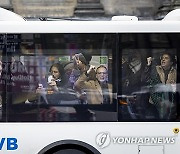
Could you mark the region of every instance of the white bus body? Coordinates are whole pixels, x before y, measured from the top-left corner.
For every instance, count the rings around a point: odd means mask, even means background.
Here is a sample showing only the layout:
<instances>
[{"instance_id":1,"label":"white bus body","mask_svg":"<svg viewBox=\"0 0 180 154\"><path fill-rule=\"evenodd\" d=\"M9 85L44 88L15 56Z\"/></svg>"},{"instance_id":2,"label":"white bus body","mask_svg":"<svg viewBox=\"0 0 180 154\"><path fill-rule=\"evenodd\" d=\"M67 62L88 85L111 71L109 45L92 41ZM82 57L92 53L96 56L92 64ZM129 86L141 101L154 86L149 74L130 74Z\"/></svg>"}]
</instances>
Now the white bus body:
<instances>
[{"instance_id":1,"label":"white bus body","mask_svg":"<svg viewBox=\"0 0 180 154\"><path fill-rule=\"evenodd\" d=\"M179 154L180 148L180 139L179 135L180 123L179 109L180 104L179 96L179 81L180 77L178 73L180 67L179 63L180 49L180 21L28 21L24 22L6 21L0 21L0 28L1 42L0 46L2 66L5 73L2 70L1 98L1 102L0 145L0 153L23 154L42 154L51 153L56 154L73 153L81 154L85 153L118 154L122 153L131 154ZM112 104L103 104L99 105L85 104L68 104L52 103L49 107L54 107L52 112L47 109L48 104L39 103L41 99L33 100L29 96L30 94L33 98L36 94L35 82L42 81L42 77L47 76L50 64L57 61L71 61L73 54L82 50L92 53L92 59L91 64L97 66L101 64L105 65L109 71L108 78L113 87L113 100ZM164 113L164 118L156 117L154 111L149 115L146 111L151 109L144 105L142 107L137 100L146 101L144 96L135 100L132 96L145 93L142 89L147 86L138 85L136 90L130 86L127 93L124 92L123 85L126 81L122 81L121 58L124 57L130 64L136 55L140 56L140 64L142 69L146 63L146 58L150 55L156 59L164 50L170 50L175 54L177 73L177 83L173 92L175 96L175 117L168 114L168 118ZM22 83L18 83L19 78L12 79L8 79L8 72L6 68L13 58L20 61L26 67L37 67L33 70L28 68L30 75L36 74L35 70L38 70L37 75L29 84L32 89L27 92L29 94L20 99L16 99L25 94L20 90L12 87L8 88L10 82L14 82L15 86ZM86 113L80 113L80 120L76 116L76 106L81 110L85 107L94 117L87 120L82 118ZM60 111L68 115L75 112L75 119L59 113ZM166 112L173 112L171 108L166 110ZM52 117L54 112L56 117ZM16 66L18 71L19 65ZM140 65L132 65L135 67ZM136 70L132 72L136 74ZM37 63L34 65L30 64Z\"/></svg>"}]
</instances>

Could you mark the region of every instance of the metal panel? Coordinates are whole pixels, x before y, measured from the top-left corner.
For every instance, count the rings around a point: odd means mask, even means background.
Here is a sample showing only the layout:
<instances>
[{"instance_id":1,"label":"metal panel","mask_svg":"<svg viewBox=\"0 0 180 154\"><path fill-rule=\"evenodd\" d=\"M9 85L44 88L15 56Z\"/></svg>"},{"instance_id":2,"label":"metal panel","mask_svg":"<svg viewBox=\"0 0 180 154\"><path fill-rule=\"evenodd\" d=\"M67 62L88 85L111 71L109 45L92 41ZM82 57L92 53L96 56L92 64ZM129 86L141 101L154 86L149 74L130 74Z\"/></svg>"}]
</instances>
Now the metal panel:
<instances>
[{"instance_id":1,"label":"metal panel","mask_svg":"<svg viewBox=\"0 0 180 154\"><path fill-rule=\"evenodd\" d=\"M164 154L164 146L160 145L161 146L155 145L145 145L147 146L143 145L140 145L138 148L138 154Z\"/></svg>"}]
</instances>

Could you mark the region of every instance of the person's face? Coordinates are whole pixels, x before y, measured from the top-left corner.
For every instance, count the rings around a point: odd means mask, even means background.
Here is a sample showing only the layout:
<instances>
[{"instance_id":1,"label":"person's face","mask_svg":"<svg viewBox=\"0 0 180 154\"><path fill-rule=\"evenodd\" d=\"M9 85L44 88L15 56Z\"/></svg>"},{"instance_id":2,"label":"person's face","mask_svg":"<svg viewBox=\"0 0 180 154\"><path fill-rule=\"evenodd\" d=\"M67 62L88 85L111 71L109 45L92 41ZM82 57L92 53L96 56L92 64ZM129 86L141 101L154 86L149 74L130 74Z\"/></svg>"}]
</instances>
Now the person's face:
<instances>
[{"instance_id":1,"label":"person's face","mask_svg":"<svg viewBox=\"0 0 180 154\"><path fill-rule=\"evenodd\" d=\"M79 60L76 62L78 69L82 70L83 69L85 65Z\"/></svg>"},{"instance_id":2,"label":"person's face","mask_svg":"<svg viewBox=\"0 0 180 154\"><path fill-rule=\"evenodd\" d=\"M79 70L82 70L84 68L85 64L82 63L79 59L78 55L75 55L74 58L75 64Z\"/></svg>"},{"instance_id":3,"label":"person's face","mask_svg":"<svg viewBox=\"0 0 180 154\"><path fill-rule=\"evenodd\" d=\"M107 76L108 78L107 70L103 67L101 67L97 69L96 73L96 77L98 81L103 82L107 81Z\"/></svg>"},{"instance_id":4,"label":"person's face","mask_svg":"<svg viewBox=\"0 0 180 154\"><path fill-rule=\"evenodd\" d=\"M60 73L58 69L56 68L58 67L52 67L51 69L51 73L54 79L59 79L60 75Z\"/></svg>"},{"instance_id":5,"label":"person's face","mask_svg":"<svg viewBox=\"0 0 180 154\"><path fill-rule=\"evenodd\" d=\"M161 58L161 66L165 68L167 68L171 67L172 64L171 59L168 54L163 54L163 56Z\"/></svg>"}]
</instances>

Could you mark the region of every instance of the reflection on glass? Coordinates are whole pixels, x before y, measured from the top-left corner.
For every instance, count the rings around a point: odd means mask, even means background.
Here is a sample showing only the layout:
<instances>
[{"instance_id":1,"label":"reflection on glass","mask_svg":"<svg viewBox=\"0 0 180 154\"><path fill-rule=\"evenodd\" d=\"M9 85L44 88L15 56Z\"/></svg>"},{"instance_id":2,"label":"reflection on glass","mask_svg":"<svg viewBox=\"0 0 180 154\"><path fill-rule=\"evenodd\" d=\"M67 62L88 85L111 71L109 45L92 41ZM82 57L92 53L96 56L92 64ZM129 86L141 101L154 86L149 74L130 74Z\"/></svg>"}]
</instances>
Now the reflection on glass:
<instances>
[{"instance_id":1,"label":"reflection on glass","mask_svg":"<svg viewBox=\"0 0 180 154\"><path fill-rule=\"evenodd\" d=\"M2 97L2 85L0 82L0 121L2 118L2 106L3 102ZM0 52L0 81L1 83L2 71L2 52Z\"/></svg>"},{"instance_id":2,"label":"reflection on glass","mask_svg":"<svg viewBox=\"0 0 180 154\"><path fill-rule=\"evenodd\" d=\"M115 115L115 109L104 109L100 107L93 107L89 108L88 105L108 105L112 104L112 83L110 83L112 75L112 65L111 67L113 41L111 40L111 34L30 34L22 34L16 35L17 34L7 36L9 45L7 55L7 60L4 64L4 73L2 79L7 86L8 118L9 121L106 121L107 118L104 115L112 110L112 115L107 117L110 119L107 121L112 121L116 120ZM79 81L85 75L84 83L93 83L93 87L87 87L83 85L77 86ZM105 44L104 42L105 38L112 41ZM13 44L17 44L14 47Z\"/></svg>"},{"instance_id":3,"label":"reflection on glass","mask_svg":"<svg viewBox=\"0 0 180 154\"><path fill-rule=\"evenodd\" d=\"M174 49L167 50L161 49L152 50L150 55L149 50L142 49L140 50L134 49L133 53L131 53L132 49L130 50L124 50L122 56L122 93L123 97L120 103L120 119L123 120L145 120L162 120L169 121L177 119L177 112L176 91L177 76L176 63L176 53ZM145 65L141 64L145 63Z\"/></svg>"}]
</instances>

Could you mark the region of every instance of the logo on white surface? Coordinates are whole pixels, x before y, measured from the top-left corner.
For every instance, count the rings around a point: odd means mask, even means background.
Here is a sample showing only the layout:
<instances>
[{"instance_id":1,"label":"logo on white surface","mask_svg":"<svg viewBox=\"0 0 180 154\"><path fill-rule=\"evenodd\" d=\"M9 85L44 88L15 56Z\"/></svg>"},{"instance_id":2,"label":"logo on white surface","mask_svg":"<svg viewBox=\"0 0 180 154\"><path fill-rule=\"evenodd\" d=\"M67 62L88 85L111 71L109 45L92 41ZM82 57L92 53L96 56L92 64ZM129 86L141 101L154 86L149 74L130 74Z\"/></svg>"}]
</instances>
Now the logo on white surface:
<instances>
[{"instance_id":1,"label":"logo on white surface","mask_svg":"<svg viewBox=\"0 0 180 154\"><path fill-rule=\"evenodd\" d=\"M96 141L97 145L101 148L105 148L106 147L110 144L111 140L110 135L108 132L101 132L103 133L99 133L96 137Z\"/></svg>"},{"instance_id":2,"label":"logo on white surface","mask_svg":"<svg viewBox=\"0 0 180 154\"><path fill-rule=\"evenodd\" d=\"M111 136L110 133L106 132L100 132L96 137L96 144L97 144L99 148L104 148L110 145L111 144L116 144L120 145L125 144L152 144L156 145L161 144L174 144L176 141L176 137L174 136Z\"/></svg>"}]
</instances>

